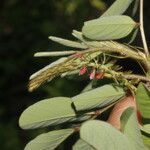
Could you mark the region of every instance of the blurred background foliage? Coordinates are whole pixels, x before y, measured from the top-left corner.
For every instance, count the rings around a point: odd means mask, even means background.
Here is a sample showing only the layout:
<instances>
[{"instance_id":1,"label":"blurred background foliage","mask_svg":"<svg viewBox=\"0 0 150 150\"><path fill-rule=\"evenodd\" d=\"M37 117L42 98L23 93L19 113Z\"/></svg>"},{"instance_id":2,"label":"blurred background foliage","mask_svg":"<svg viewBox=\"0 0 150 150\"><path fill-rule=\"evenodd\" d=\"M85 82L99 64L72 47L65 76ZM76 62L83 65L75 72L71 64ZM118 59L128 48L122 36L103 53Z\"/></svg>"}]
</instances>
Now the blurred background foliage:
<instances>
[{"instance_id":1,"label":"blurred background foliage","mask_svg":"<svg viewBox=\"0 0 150 150\"><path fill-rule=\"evenodd\" d=\"M47 37L51 35L72 39L71 33L73 29L80 30L84 21L99 17L114 0L43 0L36 1L32 0L1 0L0 3L0 66L1 73L0 88L0 150L21 150L29 140L36 136L39 131L24 131L18 127L18 119L22 111L33 103L45 98L57 96L72 96L80 92L86 84L86 82L63 79L57 79L43 86L31 94L27 90L28 79L30 75L44 66L55 60L57 58L33 58L33 54L39 51L62 50L66 49L66 48L50 41ZM146 0L145 9L145 13L146 31L148 39L150 39L150 29L149 25L150 11L149 1Z\"/></svg>"}]
</instances>

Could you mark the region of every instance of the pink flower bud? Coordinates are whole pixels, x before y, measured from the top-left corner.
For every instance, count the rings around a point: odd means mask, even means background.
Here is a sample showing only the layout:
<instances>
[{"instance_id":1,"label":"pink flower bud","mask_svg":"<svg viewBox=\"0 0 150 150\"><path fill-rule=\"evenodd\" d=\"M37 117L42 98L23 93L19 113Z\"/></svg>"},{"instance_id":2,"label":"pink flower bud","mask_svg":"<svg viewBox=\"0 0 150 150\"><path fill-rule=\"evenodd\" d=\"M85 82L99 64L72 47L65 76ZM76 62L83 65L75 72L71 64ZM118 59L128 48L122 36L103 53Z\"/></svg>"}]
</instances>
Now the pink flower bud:
<instances>
[{"instance_id":1,"label":"pink flower bud","mask_svg":"<svg viewBox=\"0 0 150 150\"><path fill-rule=\"evenodd\" d=\"M95 78L95 68L90 74L90 80L91 80Z\"/></svg>"},{"instance_id":2,"label":"pink flower bud","mask_svg":"<svg viewBox=\"0 0 150 150\"><path fill-rule=\"evenodd\" d=\"M88 68L84 67L80 69L79 75L82 75L86 73L87 71L87 69Z\"/></svg>"}]
</instances>

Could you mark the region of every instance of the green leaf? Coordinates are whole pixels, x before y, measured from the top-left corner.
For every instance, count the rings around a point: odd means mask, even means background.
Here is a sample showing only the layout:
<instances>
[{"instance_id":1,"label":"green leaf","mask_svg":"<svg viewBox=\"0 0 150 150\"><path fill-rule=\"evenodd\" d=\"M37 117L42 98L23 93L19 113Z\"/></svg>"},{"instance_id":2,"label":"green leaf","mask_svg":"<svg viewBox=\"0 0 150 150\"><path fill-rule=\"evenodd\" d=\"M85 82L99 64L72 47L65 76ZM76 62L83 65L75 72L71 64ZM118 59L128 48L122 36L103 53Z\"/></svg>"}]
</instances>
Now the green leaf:
<instances>
[{"instance_id":1,"label":"green leaf","mask_svg":"<svg viewBox=\"0 0 150 150\"><path fill-rule=\"evenodd\" d=\"M126 136L122 134L122 133L106 122L93 120L94 121L88 121L81 126L80 135L81 139L82 139L90 145L94 147L97 150L134 150L136 149L132 149L132 146Z\"/></svg>"},{"instance_id":2,"label":"green leaf","mask_svg":"<svg viewBox=\"0 0 150 150\"><path fill-rule=\"evenodd\" d=\"M150 124L146 124L142 126L141 129L142 131L150 135Z\"/></svg>"},{"instance_id":3,"label":"green leaf","mask_svg":"<svg viewBox=\"0 0 150 150\"><path fill-rule=\"evenodd\" d=\"M62 97L55 97L57 98L53 98L40 101L29 107L23 112L19 120L19 124L21 128L26 129L31 129L53 125L57 125L68 121L74 118L76 115L73 108L71 107L71 103L72 103L70 98Z\"/></svg>"},{"instance_id":4,"label":"green leaf","mask_svg":"<svg viewBox=\"0 0 150 150\"><path fill-rule=\"evenodd\" d=\"M93 86L93 82L92 80L89 84L88 82L88 86L87 84L86 87L80 92L82 93L92 90Z\"/></svg>"},{"instance_id":5,"label":"green leaf","mask_svg":"<svg viewBox=\"0 0 150 150\"><path fill-rule=\"evenodd\" d=\"M99 19L95 19L90 21L85 22L83 27L82 30L83 35L88 38L94 40L112 40L119 39L125 37L137 26L136 22L133 21L130 17L121 15L123 16L117 16L103 17Z\"/></svg>"},{"instance_id":6,"label":"green leaf","mask_svg":"<svg viewBox=\"0 0 150 150\"><path fill-rule=\"evenodd\" d=\"M80 123L87 120L91 118L91 115L85 114L81 114L77 115L74 119L73 117L69 122L74 123L79 123L80 121Z\"/></svg>"},{"instance_id":7,"label":"green leaf","mask_svg":"<svg viewBox=\"0 0 150 150\"><path fill-rule=\"evenodd\" d=\"M89 110L97 108L105 107L112 103L116 101L125 95L125 94L124 90L120 87L115 86L111 85L104 85L104 86L97 88L94 89L90 91L82 93L72 98L74 105L77 111Z\"/></svg>"},{"instance_id":8,"label":"green leaf","mask_svg":"<svg viewBox=\"0 0 150 150\"><path fill-rule=\"evenodd\" d=\"M73 30L72 33L73 36L79 40L83 42L84 40L82 33L83 32L76 31L78 30Z\"/></svg>"},{"instance_id":9,"label":"green leaf","mask_svg":"<svg viewBox=\"0 0 150 150\"><path fill-rule=\"evenodd\" d=\"M132 0L116 0L107 10L101 17L112 16L116 15L120 15L124 13L132 2L134 1Z\"/></svg>"},{"instance_id":10,"label":"green leaf","mask_svg":"<svg viewBox=\"0 0 150 150\"><path fill-rule=\"evenodd\" d=\"M134 0L134 2L132 12L132 16L135 16L137 12L139 5L139 0Z\"/></svg>"},{"instance_id":11,"label":"green leaf","mask_svg":"<svg viewBox=\"0 0 150 150\"><path fill-rule=\"evenodd\" d=\"M150 91L143 85L145 84L140 83L137 90L136 94L136 98L138 109L139 109L141 113L144 118L150 118Z\"/></svg>"},{"instance_id":12,"label":"green leaf","mask_svg":"<svg viewBox=\"0 0 150 150\"><path fill-rule=\"evenodd\" d=\"M87 143L81 139L80 139L74 144L73 149L74 150L97 150L91 146Z\"/></svg>"},{"instance_id":13,"label":"green leaf","mask_svg":"<svg viewBox=\"0 0 150 150\"><path fill-rule=\"evenodd\" d=\"M100 41L102 42L97 41L93 41L84 37L82 33L83 32L81 32L74 30L73 29L72 35L76 38L81 41L89 47L96 47L101 48L99 47L109 46L111 42L109 41Z\"/></svg>"},{"instance_id":14,"label":"green leaf","mask_svg":"<svg viewBox=\"0 0 150 150\"><path fill-rule=\"evenodd\" d=\"M77 42L64 39L52 36L51 36L48 38L55 42L59 43L66 46L76 48L86 49L87 47L85 44Z\"/></svg>"},{"instance_id":15,"label":"green leaf","mask_svg":"<svg viewBox=\"0 0 150 150\"><path fill-rule=\"evenodd\" d=\"M25 148L25 150L53 150L58 146L71 135L74 131L73 129L63 129L65 130L50 131L52 132L45 133L38 136L27 144Z\"/></svg>"},{"instance_id":16,"label":"green leaf","mask_svg":"<svg viewBox=\"0 0 150 150\"><path fill-rule=\"evenodd\" d=\"M131 108L127 108L123 113L121 117L121 130L128 138L131 144L132 146L133 144L134 149L137 150L144 150L146 149L143 142L141 133L139 127L135 111L134 109L130 107Z\"/></svg>"},{"instance_id":17,"label":"green leaf","mask_svg":"<svg viewBox=\"0 0 150 150\"><path fill-rule=\"evenodd\" d=\"M149 150L150 150L150 137L144 135L142 136L144 144L146 145Z\"/></svg>"},{"instance_id":18,"label":"green leaf","mask_svg":"<svg viewBox=\"0 0 150 150\"><path fill-rule=\"evenodd\" d=\"M128 44L130 44L134 41L137 36L139 29L140 28L136 28L130 36L129 39Z\"/></svg>"},{"instance_id":19,"label":"green leaf","mask_svg":"<svg viewBox=\"0 0 150 150\"><path fill-rule=\"evenodd\" d=\"M34 54L34 57L46 57L59 56L69 55L77 53L79 51L72 51L68 50L70 51L60 51L46 52L38 52Z\"/></svg>"}]
</instances>

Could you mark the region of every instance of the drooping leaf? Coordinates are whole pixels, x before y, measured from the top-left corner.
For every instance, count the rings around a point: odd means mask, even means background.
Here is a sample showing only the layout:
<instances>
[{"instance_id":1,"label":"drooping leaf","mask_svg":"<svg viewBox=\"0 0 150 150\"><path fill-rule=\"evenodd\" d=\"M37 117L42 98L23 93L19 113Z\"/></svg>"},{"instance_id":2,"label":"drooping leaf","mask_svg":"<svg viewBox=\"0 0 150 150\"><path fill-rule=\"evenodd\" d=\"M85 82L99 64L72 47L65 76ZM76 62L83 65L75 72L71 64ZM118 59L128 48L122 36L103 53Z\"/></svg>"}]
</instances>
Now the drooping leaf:
<instances>
[{"instance_id":1,"label":"drooping leaf","mask_svg":"<svg viewBox=\"0 0 150 150\"><path fill-rule=\"evenodd\" d=\"M146 146L145 148L142 138L142 137L138 123L135 111L134 109L130 107L131 108L127 108L123 113L121 117L121 130L128 138L131 144L135 150L146 150Z\"/></svg>"},{"instance_id":2,"label":"drooping leaf","mask_svg":"<svg viewBox=\"0 0 150 150\"><path fill-rule=\"evenodd\" d=\"M25 148L25 150L53 150L57 147L72 134L75 131L72 129L64 129L62 130L50 131L50 132L42 134L38 136L27 144Z\"/></svg>"},{"instance_id":3,"label":"drooping leaf","mask_svg":"<svg viewBox=\"0 0 150 150\"><path fill-rule=\"evenodd\" d=\"M136 100L138 108L139 109L141 113L144 118L150 118L150 91L143 85L145 84L140 83L137 90L136 95Z\"/></svg>"},{"instance_id":4,"label":"drooping leaf","mask_svg":"<svg viewBox=\"0 0 150 150\"><path fill-rule=\"evenodd\" d=\"M116 0L108 9L101 17L112 16L116 15L120 15L124 13L130 5L134 0Z\"/></svg>"},{"instance_id":5,"label":"drooping leaf","mask_svg":"<svg viewBox=\"0 0 150 150\"><path fill-rule=\"evenodd\" d=\"M72 103L70 98L62 97L55 97L57 98L53 98L40 101L29 107L23 112L19 120L19 124L21 128L26 129L31 129L53 125L57 125L68 121L74 118L76 115L73 108L71 107L71 103Z\"/></svg>"},{"instance_id":6,"label":"drooping leaf","mask_svg":"<svg viewBox=\"0 0 150 150\"><path fill-rule=\"evenodd\" d=\"M94 121L88 121L81 126L80 135L81 139L82 139L97 150L136 150L132 148L132 146L129 141L128 138L119 131L106 122L93 120Z\"/></svg>"},{"instance_id":7,"label":"drooping leaf","mask_svg":"<svg viewBox=\"0 0 150 150\"><path fill-rule=\"evenodd\" d=\"M103 17L99 19L95 19L90 21L85 22L83 27L82 30L83 35L88 38L94 40L113 40L122 38L127 36L137 25L137 23L133 21L130 17L121 15L123 16L117 16Z\"/></svg>"},{"instance_id":8,"label":"drooping leaf","mask_svg":"<svg viewBox=\"0 0 150 150\"><path fill-rule=\"evenodd\" d=\"M97 150L95 148L91 146L87 143L81 139L80 139L74 144L73 149L74 150Z\"/></svg>"},{"instance_id":9,"label":"drooping leaf","mask_svg":"<svg viewBox=\"0 0 150 150\"><path fill-rule=\"evenodd\" d=\"M72 98L73 100L74 105L77 111L89 110L97 108L99 108L107 106L112 103L123 97L125 94L124 90L120 87L115 86L111 85L104 85L104 86L97 88L94 89L87 92L82 93Z\"/></svg>"},{"instance_id":10,"label":"drooping leaf","mask_svg":"<svg viewBox=\"0 0 150 150\"><path fill-rule=\"evenodd\" d=\"M77 42L64 39L52 36L51 36L48 38L55 42L59 43L63 45L71 47L76 48L86 49L87 47L85 44Z\"/></svg>"}]
</instances>

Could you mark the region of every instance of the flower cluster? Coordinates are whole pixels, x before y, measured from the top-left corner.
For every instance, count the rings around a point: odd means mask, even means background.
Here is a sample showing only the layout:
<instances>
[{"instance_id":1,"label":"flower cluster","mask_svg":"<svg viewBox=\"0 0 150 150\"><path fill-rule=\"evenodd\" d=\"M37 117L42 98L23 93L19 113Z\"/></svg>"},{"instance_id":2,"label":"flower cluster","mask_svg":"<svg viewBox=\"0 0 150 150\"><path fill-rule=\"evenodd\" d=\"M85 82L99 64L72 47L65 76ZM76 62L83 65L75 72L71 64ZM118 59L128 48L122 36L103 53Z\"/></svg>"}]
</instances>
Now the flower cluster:
<instances>
[{"instance_id":1,"label":"flower cluster","mask_svg":"<svg viewBox=\"0 0 150 150\"><path fill-rule=\"evenodd\" d=\"M102 72L96 71L96 69L94 69L90 72L89 76L90 80L95 79L97 79L98 80L103 78L104 77L104 73ZM79 72L79 75L83 75L89 72L88 71L88 70L86 66L85 66L81 68Z\"/></svg>"}]
</instances>

